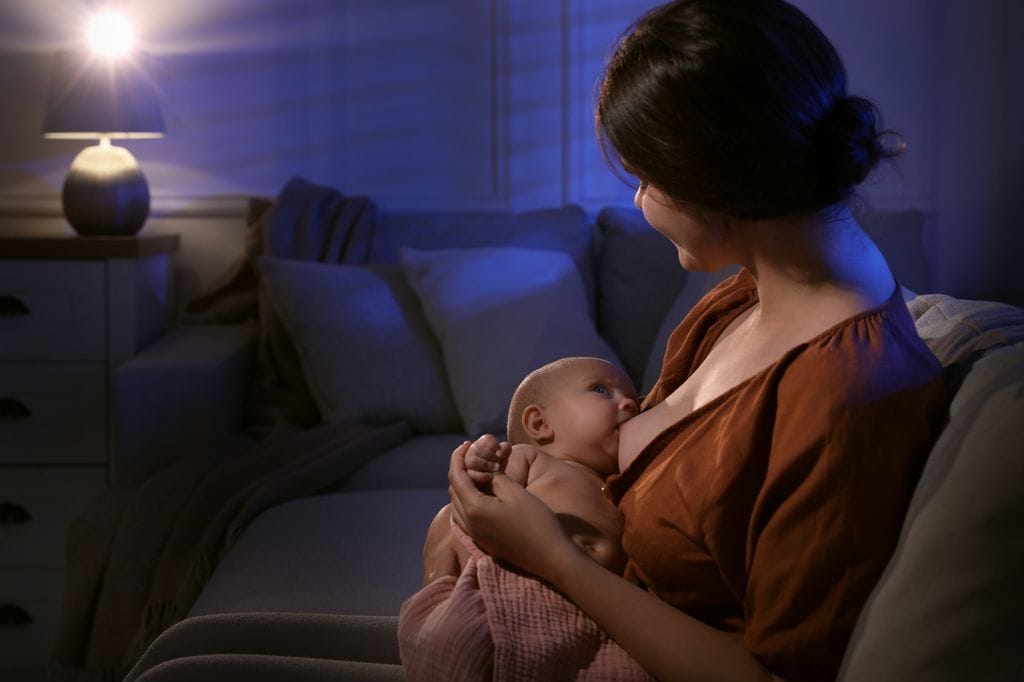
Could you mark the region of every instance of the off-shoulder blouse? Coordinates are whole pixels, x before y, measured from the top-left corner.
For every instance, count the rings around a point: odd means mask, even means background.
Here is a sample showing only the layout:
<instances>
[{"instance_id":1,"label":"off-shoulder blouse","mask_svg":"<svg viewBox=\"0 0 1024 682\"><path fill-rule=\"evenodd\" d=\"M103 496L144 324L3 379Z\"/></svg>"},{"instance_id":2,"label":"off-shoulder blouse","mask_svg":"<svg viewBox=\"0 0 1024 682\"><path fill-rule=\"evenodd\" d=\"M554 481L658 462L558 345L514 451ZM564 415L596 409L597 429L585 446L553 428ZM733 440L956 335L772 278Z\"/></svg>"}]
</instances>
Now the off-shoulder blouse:
<instances>
[{"instance_id":1,"label":"off-shoulder blouse","mask_svg":"<svg viewBox=\"0 0 1024 682\"><path fill-rule=\"evenodd\" d=\"M769 670L789 681L834 679L857 617L892 553L909 499L947 410L939 363L920 339L898 289L883 305L850 318L791 350L773 364L689 414L654 438L624 472L609 479L608 491L625 516L624 548L630 559L625 575L689 615L740 638ZM668 341L662 375L644 402L644 410L662 401L696 369L729 323L758 301L754 277L743 271L709 293L679 325Z\"/></svg>"}]
</instances>

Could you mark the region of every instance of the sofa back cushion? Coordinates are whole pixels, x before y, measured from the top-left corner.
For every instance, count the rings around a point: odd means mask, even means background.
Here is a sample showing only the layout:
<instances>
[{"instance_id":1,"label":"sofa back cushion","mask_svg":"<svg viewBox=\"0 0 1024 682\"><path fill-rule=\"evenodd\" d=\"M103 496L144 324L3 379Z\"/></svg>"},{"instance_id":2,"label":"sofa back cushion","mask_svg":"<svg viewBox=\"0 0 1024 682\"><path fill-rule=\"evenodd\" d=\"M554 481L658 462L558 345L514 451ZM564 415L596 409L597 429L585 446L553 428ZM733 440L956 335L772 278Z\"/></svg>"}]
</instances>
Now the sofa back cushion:
<instances>
[{"instance_id":1,"label":"sofa back cushion","mask_svg":"<svg viewBox=\"0 0 1024 682\"><path fill-rule=\"evenodd\" d=\"M381 211L378 215L377 229L370 255L370 262L398 263L400 250L404 247L421 250L492 247L514 247L530 249L562 251L570 256L580 273L590 308L591 318L595 316L596 296L595 274L591 258L594 230L593 225L580 206L569 206L523 212L421 211Z\"/></svg>"},{"instance_id":2,"label":"sofa back cushion","mask_svg":"<svg viewBox=\"0 0 1024 682\"><path fill-rule=\"evenodd\" d=\"M948 369L959 369L962 380L951 402L949 420L933 449L914 494L894 556L861 615L839 677L845 682L923 680L935 681L1020 679L1024 666L1024 650L1018 644L1024 629L1024 542L1020 529L1024 504L1024 311L1004 304L966 301L938 295L919 297L908 303L922 336Z\"/></svg>"},{"instance_id":3,"label":"sofa back cushion","mask_svg":"<svg viewBox=\"0 0 1024 682\"><path fill-rule=\"evenodd\" d=\"M932 279L924 248L926 225L925 215L921 211L913 209L904 210L870 211L857 215L857 221L883 253L895 277L900 284L918 293L932 291Z\"/></svg>"},{"instance_id":4,"label":"sofa back cushion","mask_svg":"<svg viewBox=\"0 0 1024 682\"><path fill-rule=\"evenodd\" d=\"M598 234L596 263L598 275L597 292L598 328L619 355L627 372L637 386L641 386L651 346L670 306L687 281L688 274L679 264L676 248L667 238L650 227L639 210L609 206L599 213L596 222Z\"/></svg>"}]
</instances>

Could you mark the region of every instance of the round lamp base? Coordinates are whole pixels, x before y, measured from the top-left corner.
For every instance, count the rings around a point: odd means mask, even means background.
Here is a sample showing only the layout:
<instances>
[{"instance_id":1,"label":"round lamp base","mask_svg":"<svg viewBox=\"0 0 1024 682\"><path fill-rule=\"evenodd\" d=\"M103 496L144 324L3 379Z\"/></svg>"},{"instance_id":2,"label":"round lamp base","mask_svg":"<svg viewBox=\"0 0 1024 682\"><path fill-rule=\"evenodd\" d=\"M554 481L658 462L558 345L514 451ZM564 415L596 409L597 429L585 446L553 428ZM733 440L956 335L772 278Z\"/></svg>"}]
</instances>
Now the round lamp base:
<instances>
[{"instance_id":1,"label":"round lamp base","mask_svg":"<svg viewBox=\"0 0 1024 682\"><path fill-rule=\"evenodd\" d=\"M140 230L148 215L150 200L147 181L136 160L127 149L109 144L105 140L98 145L87 147L76 156L64 181L62 196L64 215L75 231L82 235L133 235Z\"/></svg>"}]
</instances>

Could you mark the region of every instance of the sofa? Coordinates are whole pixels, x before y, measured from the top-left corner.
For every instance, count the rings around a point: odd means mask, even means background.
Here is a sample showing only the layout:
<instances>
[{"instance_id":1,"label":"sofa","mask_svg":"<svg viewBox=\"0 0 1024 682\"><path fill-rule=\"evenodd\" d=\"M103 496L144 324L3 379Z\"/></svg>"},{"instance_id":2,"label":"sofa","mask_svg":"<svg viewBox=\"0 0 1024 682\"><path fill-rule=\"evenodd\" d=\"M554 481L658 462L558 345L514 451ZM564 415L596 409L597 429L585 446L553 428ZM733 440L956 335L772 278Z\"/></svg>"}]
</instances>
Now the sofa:
<instances>
[{"instance_id":1,"label":"sofa","mask_svg":"<svg viewBox=\"0 0 1024 682\"><path fill-rule=\"evenodd\" d=\"M261 203L249 234L264 237L238 247L244 263L221 287L219 302L230 299L249 281L248 314L209 314L213 305L190 317L119 369L115 377L116 431L122 472L152 470L184 453L241 452L266 435L252 424L268 391L253 390L274 352L269 340L283 329L317 414L302 424L301 408L276 418L301 431L331 420L404 425L402 434L380 451L365 453L349 471L256 507L234 531L188 607L186 621L234 613L301 613L397 616L400 606L421 585L421 548L427 525L448 499L446 471L451 450L472 434L499 430L512 382L553 355L598 353L619 361L643 392L654 383L668 333L704 292L729 273L687 273L678 267L674 248L632 208L608 207L591 217L575 206L519 213L372 212L366 203L355 209L333 191L295 179L275 200ZM859 220L890 261L921 334L946 369L951 399L948 424L935 445L907 513L897 551L861 616L841 671L841 680L1024 680L1024 533L1024 311L1009 305L933 294L923 239L928 224L922 211L860 211ZM273 256L270 241L290 232L290 222L303 225L286 239L285 257ZM348 211L345 239L322 227Z\"/></svg>"}]
</instances>

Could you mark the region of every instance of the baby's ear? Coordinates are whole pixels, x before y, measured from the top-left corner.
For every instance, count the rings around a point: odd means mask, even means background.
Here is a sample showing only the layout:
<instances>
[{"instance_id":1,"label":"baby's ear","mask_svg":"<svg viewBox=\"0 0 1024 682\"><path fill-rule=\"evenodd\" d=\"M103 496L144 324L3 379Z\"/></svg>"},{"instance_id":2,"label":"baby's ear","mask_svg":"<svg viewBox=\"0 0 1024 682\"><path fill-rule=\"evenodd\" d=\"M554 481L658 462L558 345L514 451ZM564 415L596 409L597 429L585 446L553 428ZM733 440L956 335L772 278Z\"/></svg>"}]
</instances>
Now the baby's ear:
<instances>
[{"instance_id":1,"label":"baby's ear","mask_svg":"<svg viewBox=\"0 0 1024 682\"><path fill-rule=\"evenodd\" d=\"M527 433L537 444L542 445L550 441L554 437L553 430L545 417L543 409L539 406L535 404L531 404L524 409L522 417L522 423L524 428Z\"/></svg>"}]
</instances>

